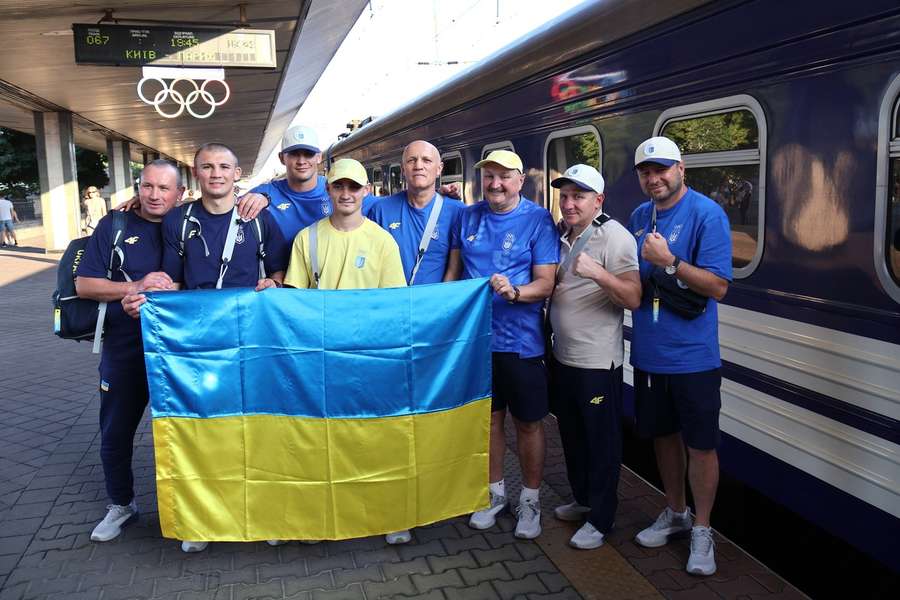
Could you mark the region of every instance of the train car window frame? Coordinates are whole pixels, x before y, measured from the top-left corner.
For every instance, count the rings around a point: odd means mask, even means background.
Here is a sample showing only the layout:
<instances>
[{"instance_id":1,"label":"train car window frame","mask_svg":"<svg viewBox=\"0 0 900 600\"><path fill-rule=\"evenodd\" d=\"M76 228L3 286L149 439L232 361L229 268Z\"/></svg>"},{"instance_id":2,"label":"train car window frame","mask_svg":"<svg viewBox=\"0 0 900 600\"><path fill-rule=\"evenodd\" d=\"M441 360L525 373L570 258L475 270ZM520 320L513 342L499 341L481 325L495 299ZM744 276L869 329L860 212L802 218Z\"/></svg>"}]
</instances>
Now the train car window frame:
<instances>
[{"instance_id":1,"label":"train car window frame","mask_svg":"<svg viewBox=\"0 0 900 600\"><path fill-rule=\"evenodd\" d=\"M554 213L551 200L552 196L552 192L550 184L551 178L550 174L549 155L550 146L553 140L581 135L589 133L594 135L598 144L598 171L603 175L603 145L602 138L597 128L592 125L584 125L554 131L550 132L545 141L543 153L543 160L545 184L545 207L554 216L554 220L558 221L561 215Z\"/></svg>"},{"instance_id":2,"label":"train car window frame","mask_svg":"<svg viewBox=\"0 0 900 600\"><path fill-rule=\"evenodd\" d=\"M372 168L371 184L372 182L372 192L371 192L373 196L380 196L384 186L383 183L383 166L377 165Z\"/></svg>"},{"instance_id":3,"label":"train car window frame","mask_svg":"<svg viewBox=\"0 0 900 600\"><path fill-rule=\"evenodd\" d=\"M460 200L465 202L465 162L462 153L458 151L452 151L441 154L441 160L444 165L450 160L458 159L460 162L460 173L457 175L449 175L445 176L442 172L437 183L439 187L448 183L460 183Z\"/></svg>"},{"instance_id":4,"label":"train car window frame","mask_svg":"<svg viewBox=\"0 0 900 600\"><path fill-rule=\"evenodd\" d=\"M391 163L388 168L388 187L389 195L392 195L404 189L404 183L403 176L402 167L400 163ZM399 174L398 181L399 188L395 191L393 188L392 171L396 168Z\"/></svg>"},{"instance_id":5,"label":"train car window frame","mask_svg":"<svg viewBox=\"0 0 900 600\"><path fill-rule=\"evenodd\" d=\"M489 144L482 147L481 156L481 160L485 160L484 159L491 151L498 150L508 150L515 153L515 149L513 143L509 140L504 140L502 141Z\"/></svg>"},{"instance_id":6,"label":"train car window frame","mask_svg":"<svg viewBox=\"0 0 900 600\"><path fill-rule=\"evenodd\" d=\"M740 94L666 109L658 117L653 130L653 136L660 135L667 125L680 121L742 110L748 110L755 118L758 135L758 144L756 149L718 151L688 154L683 154L683 161L686 169L694 167L717 167L726 166L759 165L759 173L756 184L758 192L757 227L756 249L748 265L733 268L733 278L738 279L749 277L755 270L761 261L765 244L765 218L767 138L767 123L762 106L754 97L746 94Z\"/></svg>"},{"instance_id":7,"label":"train car window frame","mask_svg":"<svg viewBox=\"0 0 900 600\"><path fill-rule=\"evenodd\" d=\"M894 276L900 277L900 273L892 274L888 261L887 251L889 247L888 236L888 211L892 209L889 196L890 163L896 159L900 159L900 97L900 76L896 76L887 88L882 100L878 122L876 190L873 240L875 270L883 289L894 301L900 303L900 287Z\"/></svg>"}]
</instances>

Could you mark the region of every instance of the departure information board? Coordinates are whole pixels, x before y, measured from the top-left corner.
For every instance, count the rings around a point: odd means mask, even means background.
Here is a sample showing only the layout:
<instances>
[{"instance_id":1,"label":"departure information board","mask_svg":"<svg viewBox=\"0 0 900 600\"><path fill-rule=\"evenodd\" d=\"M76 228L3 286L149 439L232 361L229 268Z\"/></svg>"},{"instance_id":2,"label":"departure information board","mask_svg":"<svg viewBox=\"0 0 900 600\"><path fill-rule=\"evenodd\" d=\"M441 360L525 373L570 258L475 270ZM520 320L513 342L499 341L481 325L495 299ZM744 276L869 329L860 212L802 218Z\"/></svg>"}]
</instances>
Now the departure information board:
<instances>
[{"instance_id":1,"label":"departure information board","mask_svg":"<svg viewBox=\"0 0 900 600\"><path fill-rule=\"evenodd\" d=\"M243 67L276 68L275 36L274 30L205 28L172 26L139 26L112 24L73 24L75 52L75 63L80 64L130 66L154 65L167 66Z\"/></svg>"}]
</instances>

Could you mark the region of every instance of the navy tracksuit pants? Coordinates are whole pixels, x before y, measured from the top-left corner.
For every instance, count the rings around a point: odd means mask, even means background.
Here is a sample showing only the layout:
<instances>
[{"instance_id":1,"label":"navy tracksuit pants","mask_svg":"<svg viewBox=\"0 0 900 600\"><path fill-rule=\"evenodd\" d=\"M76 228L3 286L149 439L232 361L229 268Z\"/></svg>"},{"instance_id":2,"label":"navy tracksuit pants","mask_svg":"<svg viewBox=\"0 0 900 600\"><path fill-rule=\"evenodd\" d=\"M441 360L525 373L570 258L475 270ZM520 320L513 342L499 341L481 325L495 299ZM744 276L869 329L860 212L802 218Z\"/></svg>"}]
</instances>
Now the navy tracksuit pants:
<instances>
[{"instance_id":1,"label":"navy tracksuit pants","mask_svg":"<svg viewBox=\"0 0 900 600\"><path fill-rule=\"evenodd\" d=\"M615 369L585 369L568 366L551 359L551 409L557 417L566 461L568 479L576 502L591 509L587 520L599 531L605 534L611 530L618 502L617 491L622 459L622 399L623 371L621 366Z\"/></svg>"},{"instance_id":2,"label":"navy tracksuit pants","mask_svg":"<svg viewBox=\"0 0 900 600\"><path fill-rule=\"evenodd\" d=\"M101 447L100 451L108 495L112 503L120 505L128 505L134 499L132 462L134 437L141 420L149 398L146 374L142 359L139 364L129 363L127 367L109 366L101 365L101 402L100 413Z\"/></svg>"}]
</instances>

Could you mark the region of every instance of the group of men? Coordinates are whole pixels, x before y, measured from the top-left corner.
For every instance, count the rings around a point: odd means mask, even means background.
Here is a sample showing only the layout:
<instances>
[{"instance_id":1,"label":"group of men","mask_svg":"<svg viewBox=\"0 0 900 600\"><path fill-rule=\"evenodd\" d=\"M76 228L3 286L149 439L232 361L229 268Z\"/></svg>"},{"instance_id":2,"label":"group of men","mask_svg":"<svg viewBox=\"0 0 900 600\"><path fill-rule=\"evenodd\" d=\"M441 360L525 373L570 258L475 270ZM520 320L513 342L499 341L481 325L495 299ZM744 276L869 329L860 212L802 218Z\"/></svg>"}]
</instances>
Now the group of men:
<instances>
[{"instance_id":1,"label":"group of men","mask_svg":"<svg viewBox=\"0 0 900 600\"><path fill-rule=\"evenodd\" d=\"M614 524L622 444L623 316L626 308L633 312L632 353L638 431L653 439L669 505L653 525L637 534L637 543L657 547L678 531L693 531L688 572L710 575L716 569L709 519L717 483L719 385L716 301L724 295L732 273L728 221L716 203L684 186L684 167L676 144L665 138L651 138L638 147L634 164L643 191L651 199L636 208L626 228L604 214L604 179L591 165L574 165L550 184L560 190L561 223L555 224L549 212L522 195L526 172L518 154L496 150L474 166L481 171L483 201L467 206L436 191L443 165L437 148L423 140L405 146L401 163L407 189L388 197L372 199L366 169L354 159L338 159L323 178L318 172L322 157L315 131L303 126L287 130L279 156L287 177L259 186L238 201L233 187L241 172L235 154L224 144L206 144L196 152L194 170L203 197L172 211L183 190L178 169L163 160L149 163L142 172L138 207L128 215L124 264L107 279L111 218L100 221L77 272L78 295L110 303L101 364L101 454L111 505L91 536L96 541L112 540L137 514L131 468L133 437L148 400L138 318L145 291L228 287L352 289L407 286L485 276L492 287L492 408L489 465L489 507L470 515L470 527L487 530L509 505L503 474L506 412L513 416L523 484L516 508L516 537L531 539L541 534L540 490L545 446L542 422L552 408L559 421L574 502L555 508L556 518L585 522L569 542L576 548L598 548ZM671 310L650 280L652 271L661 271L710 300L700 316L688 319ZM686 470L696 503L695 519L684 499ZM409 542L410 531L387 533L388 544ZM203 550L206 542L185 540L181 548L187 552ZM552 327L552 347L546 347L545 327Z\"/></svg>"}]
</instances>

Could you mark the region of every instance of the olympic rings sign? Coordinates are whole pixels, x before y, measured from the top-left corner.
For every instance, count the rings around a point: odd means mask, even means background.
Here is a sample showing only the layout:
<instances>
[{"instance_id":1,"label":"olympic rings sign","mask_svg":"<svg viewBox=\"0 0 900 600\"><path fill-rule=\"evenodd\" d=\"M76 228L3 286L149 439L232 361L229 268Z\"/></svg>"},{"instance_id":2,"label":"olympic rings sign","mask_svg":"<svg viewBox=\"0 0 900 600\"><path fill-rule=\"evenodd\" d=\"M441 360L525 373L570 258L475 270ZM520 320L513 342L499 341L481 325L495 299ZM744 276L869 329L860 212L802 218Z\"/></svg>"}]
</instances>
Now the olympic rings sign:
<instances>
[{"instance_id":1,"label":"olympic rings sign","mask_svg":"<svg viewBox=\"0 0 900 600\"><path fill-rule=\"evenodd\" d=\"M168 85L162 77L150 75L146 75L137 83L137 95L145 103L154 107L160 116L167 118L177 118L186 110L192 116L199 119L204 119L210 117L218 106L223 105L230 97L230 89L224 79L206 79L199 86L196 80L188 76L176 76ZM143 86L147 81L156 81L163 87L150 100L144 94ZM224 90L224 97L220 100L216 100L214 96L207 88L212 83L219 83ZM176 90L174 86L183 81L190 83L194 89L186 93ZM208 108L203 112L194 111L193 106L199 101ZM168 102L177 106L174 111L168 112L162 106Z\"/></svg>"}]
</instances>

